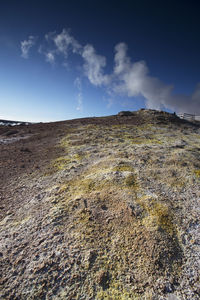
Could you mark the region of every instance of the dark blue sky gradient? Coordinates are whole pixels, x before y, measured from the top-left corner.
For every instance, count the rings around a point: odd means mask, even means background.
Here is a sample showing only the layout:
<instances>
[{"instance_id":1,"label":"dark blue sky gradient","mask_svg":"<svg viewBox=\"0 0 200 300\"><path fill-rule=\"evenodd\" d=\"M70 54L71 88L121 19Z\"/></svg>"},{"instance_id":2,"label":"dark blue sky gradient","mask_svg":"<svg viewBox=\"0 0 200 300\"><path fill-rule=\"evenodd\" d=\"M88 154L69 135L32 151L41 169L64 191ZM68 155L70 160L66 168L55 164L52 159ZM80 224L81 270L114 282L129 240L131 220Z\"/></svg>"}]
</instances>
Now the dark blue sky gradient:
<instances>
[{"instance_id":1,"label":"dark blue sky gradient","mask_svg":"<svg viewBox=\"0 0 200 300\"><path fill-rule=\"evenodd\" d=\"M105 56L107 61L106 72L111 73L113 69L114 46L120 42L125 42L128 46L128 54L133 61L144 60L148 67L151 75L160 79L165 83L174 85L174 92L187 94L191 94L200 79L200 25L199 10L200 6L197 1L87 1L11 1L7 0L0 2L0 118L15 118L38 121L59 120L87 116L114 114L123 109L137 109L144 106L144 101L139 97L135 99L121 98L117 96L112 105L108 106L106 100L109 96L100 88L92 86L86 78L83 79L83 111L76 111L76 89L73 84L77 74L76 57L69 57L69 69L59 66L52 66L45 62L44 58L38 54L37 47L31 53L29 59L25 60L21 57L20 42L26 39L31 35L38 37L37 42L41 43L45 34L52 31L61 32L63 28L71 28L71 34L83 45L89 43L93 45L98 54ZM128 101L127 107L123 105Z\"/></svg>"}]
</instances>

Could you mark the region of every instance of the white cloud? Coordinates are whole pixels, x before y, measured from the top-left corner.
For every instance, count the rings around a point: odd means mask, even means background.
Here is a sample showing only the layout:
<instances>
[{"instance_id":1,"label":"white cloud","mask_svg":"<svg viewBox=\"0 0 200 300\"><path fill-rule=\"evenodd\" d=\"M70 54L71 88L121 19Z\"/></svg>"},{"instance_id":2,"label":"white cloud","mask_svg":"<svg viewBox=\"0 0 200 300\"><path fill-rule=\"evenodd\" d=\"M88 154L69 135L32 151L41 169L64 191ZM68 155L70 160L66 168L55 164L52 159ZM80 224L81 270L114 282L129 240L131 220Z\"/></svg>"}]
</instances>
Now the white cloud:
<instances>
[{"instance_id":1,"label":"white cloud","mask_svg":"<svg viewBox=\"0 0 200 300\"><path fill-rule=\"evenodd\" d=\"M83 65L85 73L91 83L96 86L106 85L108 84L110 80L108 75L104 75L103 73L103 69L106 65L106 58L103 56L97 55L95 50L93 46L88 44L83 48L82 56L84 60L84 65Z\"/></svg>"},{"instance_id":2,"label":"white cloud","mask_svg":"<svg viewBox=\"0 0 200 300\"><path fill-rule=\"evenodd\" d=\"M39 53L43 54L45 56L45 60L50 63L54 64L56 60L56 57L59 56L64 59L63 60L62 65L68 68L69 66L68 62L67 61L68 55L71 53L75 54L75 53L80 55L82 47L74 37L70 35L69 31L63 29L61 33L57 34L54 30L54 32L50 32L45 35L45 40L43 44L39 46Z\"/></svg>"},{"instance_id":3,"label":"white cloud","mask_svg":"<svg viewBox=\"0 0 200 300\"><path fill-rule=\"evenodd\" d=\"M50 49L52 48L48 47L48 45L42 44L44 45L40 45L38 51L40 54L44 55L46 62L51 63L49 64L54 65L56 60L56 50L54 49Z\"/></svg>"},{"instance_id":4,"label":"white cloud","mask_svg":"<svg viewBox=\"0 0 200 300\"><path fill-rule=\"evenodd\" d=\"M35 45L36 41L36 37L32 36L28 36L30 37L28 39L21 42L21 52L22 52L21 56L26 59L29 57L29 52L31 48Z\"/></svg>"},{"instance_id":5,"label":"white cloud","mask_svg":"<svg viewBox=\"0 0 200 300\"><path fill-rule=\"evenodd\" d=\"M53 52L49 51L50 52L45 53L46 61L52 64L56 63L55 62L55 54Z\"/></svg>"},{"instance_id":6,"label":"white cloud","mask_svg":"<svg viewBox=\"0 0 200 300\"><path fill-rule=\"evenodd\" d=\"M68 55L69 51L71 51L74 53L79 53L80 55L81 46L77 40L72 36L69 33L69 32L64 29L63 30L60 34L51 33L48 35L46 35L46 39L52 39L54 42L58 53L63 54L66 58Z\"/></svg>"}]
</instances>

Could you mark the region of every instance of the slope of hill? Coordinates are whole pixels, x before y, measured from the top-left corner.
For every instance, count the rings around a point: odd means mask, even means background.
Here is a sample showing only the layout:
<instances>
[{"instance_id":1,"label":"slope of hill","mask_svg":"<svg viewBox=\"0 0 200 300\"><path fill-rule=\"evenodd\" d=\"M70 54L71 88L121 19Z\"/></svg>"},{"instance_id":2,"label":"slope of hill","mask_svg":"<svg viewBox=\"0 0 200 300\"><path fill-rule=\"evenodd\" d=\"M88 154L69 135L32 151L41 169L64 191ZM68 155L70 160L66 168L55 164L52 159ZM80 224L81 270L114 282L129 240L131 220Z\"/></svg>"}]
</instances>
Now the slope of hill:
<instances>
[{"instance_id":1,"label":"slope of hill","mask_svg":"<svg viewBox=\"0 0 200 300\"><path fill-rule=\"evenodd\" d=\"M141 110L130 114L98 118L87 118L55 123L26 125L13 128L0 127L0 177L0 229L1 299L155 299L199 299L200 239L199 221L200 217L199 205L200 191L200 126L183 120L171 114L149 110Z\"/></svg>"}]
</instances>

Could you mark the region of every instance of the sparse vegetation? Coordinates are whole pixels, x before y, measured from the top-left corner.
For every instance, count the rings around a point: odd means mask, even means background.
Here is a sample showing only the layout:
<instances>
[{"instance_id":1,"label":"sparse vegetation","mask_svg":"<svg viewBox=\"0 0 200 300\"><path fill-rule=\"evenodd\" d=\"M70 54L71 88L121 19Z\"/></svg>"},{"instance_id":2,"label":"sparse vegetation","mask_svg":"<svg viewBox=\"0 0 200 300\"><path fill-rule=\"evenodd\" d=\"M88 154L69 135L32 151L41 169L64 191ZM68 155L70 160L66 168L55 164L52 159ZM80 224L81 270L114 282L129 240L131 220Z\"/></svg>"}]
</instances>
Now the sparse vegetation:
<instances>
[{"instance_id":1,"label":"sparse vegetation","mask_svg":"<svg viewBox=\"0 0 200 300\"><path fill-rule=\"evenodd\" d=\"M38 170L34 178L25 177L23 185L36 188L30 195L22 193L23 206L16 211L13 217L5 216L2 221L2 241L9 247L2 250L15 260L15 248L20 258L14 269L19 272L13 275L8 262L4 260L2 264L4 275L3 296L6 300L8 294L11 300L13 293L19 298L39 299L124 299L162 299L169 296L184 299L188 298L197 300L197 288L198 270L194 262L191 272L190 261L195 261L197 253L195 244L197 241L198 207L199 179L200 175L198 158L200 146L199 128L179 120L174 116L166 113L143 110L128 116L118 116L70 121L62 125L62 134L56 145L57 153L42 172ZM8 243L10 234L18 238L13 240L13 245ZM19 289L14 278L21 278Z\"/></svg>"}]
</instances>

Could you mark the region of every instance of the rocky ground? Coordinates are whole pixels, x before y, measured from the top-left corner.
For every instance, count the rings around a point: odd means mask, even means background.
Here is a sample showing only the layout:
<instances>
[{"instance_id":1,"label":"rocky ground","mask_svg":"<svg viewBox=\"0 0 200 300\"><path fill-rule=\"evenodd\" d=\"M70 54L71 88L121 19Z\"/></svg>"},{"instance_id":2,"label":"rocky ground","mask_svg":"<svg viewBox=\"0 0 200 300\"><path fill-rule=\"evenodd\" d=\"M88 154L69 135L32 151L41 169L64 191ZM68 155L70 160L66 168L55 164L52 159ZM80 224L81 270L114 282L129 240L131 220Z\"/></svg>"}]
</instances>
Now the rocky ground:
<instances>
[{"instance_id":1,"label":"rocky ground","mask_svg":"<svg viewBox=\"0 0 200 300\"><path fill-rule=\"evenodd\" d=\"M115 299L150 299L155 300L200 299L199 273L200 265L200 229L199 225L200 213L199 203L200 195L200 126L180 119L174 115L148 110L141 110L130 115L123 115L98 118L88 118L54 123L13 126L0 126L0 285L0 299Z\"/></svg>"}]
</instances>

